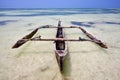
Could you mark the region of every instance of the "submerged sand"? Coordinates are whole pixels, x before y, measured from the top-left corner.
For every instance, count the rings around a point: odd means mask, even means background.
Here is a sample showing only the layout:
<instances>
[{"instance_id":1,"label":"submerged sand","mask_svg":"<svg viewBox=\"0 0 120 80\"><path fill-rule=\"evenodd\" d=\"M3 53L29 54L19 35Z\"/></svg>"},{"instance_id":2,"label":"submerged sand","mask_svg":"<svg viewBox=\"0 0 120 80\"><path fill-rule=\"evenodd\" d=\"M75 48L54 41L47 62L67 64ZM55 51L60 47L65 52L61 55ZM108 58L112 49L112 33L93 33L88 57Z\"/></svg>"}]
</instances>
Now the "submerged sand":
<instances>
[{"instance_id":1,"label":"submerged sand","mask_svg":"<svg viewBox=\"0 0 120 80\"><path fill-rule=\"evenodd\" d=\"M120 19L119 14L83 14L79 15L72 15L60 16L56 16L24 17L0 17L0 20L18 20L15 22L11 22L5 25L0 25L0 80L63 80L61 79L70 80L119 80L120 78L120 23L119 25ZM55 55L54 50L54 43L52 42L28 42L19 48L17 49L11 49L11 48L16 41L24 36L29 33L36 28L42 25L50 24L51 25L57 25L58 18L62 20L62 25L67 26L75 25L70 23L73 22L84 22L86 25L86 22L94 22L94 24L90 24L88 25L92 27L87 27L83 26L81 26L87 30L87 31L103 41L108 45L108 49L104 49L95 44L91 42L68 42L68 54L64 64L64 69L62 73L62 75L59 69ZM67 38L74 38L78 39L79 36L86 38L88 38L78 29L65 29L66 37ZM38 33L34 36L41 35L43 39L44 38L54 38L56 33L56 29L42 29L38 31ZM108 22L113 22L113 25L112 23L110 24L106 22Z\"/></svg>"}]
</instances>

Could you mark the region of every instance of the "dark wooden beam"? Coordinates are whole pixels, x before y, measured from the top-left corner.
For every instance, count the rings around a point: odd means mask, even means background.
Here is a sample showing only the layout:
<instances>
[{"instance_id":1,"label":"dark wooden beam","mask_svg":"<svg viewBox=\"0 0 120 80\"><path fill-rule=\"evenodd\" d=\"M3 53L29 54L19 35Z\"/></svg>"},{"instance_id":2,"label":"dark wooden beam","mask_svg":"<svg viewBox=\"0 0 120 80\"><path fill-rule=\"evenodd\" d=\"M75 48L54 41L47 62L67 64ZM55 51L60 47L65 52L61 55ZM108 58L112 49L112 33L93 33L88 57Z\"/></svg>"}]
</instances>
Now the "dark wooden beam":
<instances>
[{"instance_id":1,"label":"dark wooden beam","mask_svg":"<svg viewBox=\"0 0 120 80\"><path fill-rule=\"evenodd\" d=\"M95 43L104 48L108 48L106 44L92 35L86 31L86 30L81 27L78 28L81 29L84 34L92 40L96 42Z\"/></svg>"},{"instance_id":2,"label":"dark wooden beam","mask_svg":"<svg viewBox=\"0 0 120 80\"><path fill-rule=\"evenodd\" d=\"M23 38L19 40L14 44L12 48L17 48L23 45L23 44L27 42L28 41L23 40L26 39L31 39L38 30L38 28L36 28L36 29L27 35L23 37Z\"/></svg>"}]
</instances>

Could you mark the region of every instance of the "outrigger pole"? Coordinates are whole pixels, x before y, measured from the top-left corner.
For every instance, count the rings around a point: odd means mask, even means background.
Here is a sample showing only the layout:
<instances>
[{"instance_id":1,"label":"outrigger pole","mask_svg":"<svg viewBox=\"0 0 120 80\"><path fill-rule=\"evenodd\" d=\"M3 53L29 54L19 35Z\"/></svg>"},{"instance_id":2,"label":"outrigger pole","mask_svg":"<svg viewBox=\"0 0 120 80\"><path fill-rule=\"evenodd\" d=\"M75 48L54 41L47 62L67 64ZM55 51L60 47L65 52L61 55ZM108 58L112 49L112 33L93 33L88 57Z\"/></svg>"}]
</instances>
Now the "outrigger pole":
<instances>
[{"instance_id":1,"label":"outrigger pole","mask_svg":"<svg viewBox=\"0 0 120 80\"><path fill-rule=\"evenodd\" d=\"M36 37L29 39L22 39L20 40L24 42L29 41L89 41L99 43L101 42L92 40L79 37L79 39L71 39L59 38L47 39L42 39L41 36L40 37Z\"/></svg>"}]
</instances>

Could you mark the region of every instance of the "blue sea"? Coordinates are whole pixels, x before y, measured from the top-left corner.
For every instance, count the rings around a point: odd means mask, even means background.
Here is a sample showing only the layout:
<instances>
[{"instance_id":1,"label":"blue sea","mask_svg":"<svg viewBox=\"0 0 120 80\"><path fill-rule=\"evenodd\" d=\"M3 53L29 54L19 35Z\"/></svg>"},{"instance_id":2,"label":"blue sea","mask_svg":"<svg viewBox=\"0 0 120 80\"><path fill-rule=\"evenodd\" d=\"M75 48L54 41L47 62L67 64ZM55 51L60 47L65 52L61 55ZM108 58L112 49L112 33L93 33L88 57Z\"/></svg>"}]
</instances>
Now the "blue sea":
<instances>
[{"instance_id":1,"label":"blue sea","mask_svg":"<svg viewBox=\"0 0 120 80\"><path fill-rule=\"evenodd\" d=\"M31 9L14 9L4 8L6 9L3 8L1 9L0 10L0 17L5 16L3 17L10 16L8 17L18 16L19 18L19 16L23 17L26 16L24 17L35 16L43 16L58 15L66 15L81 14L120 14L120 8L112 9L99 9L85 8L86 9L82 8L71 8L65 9L63 8L59 9L61 8L51 9L43 8L37 9L39 8L35 9L37 8ZM9 14L4 13L7 11L7 12L20 13L22 14L11 14L13 15Z\"/></svg>"},{"instance_id":2,"label":"blue sea","mask_svg":"<svg viewBox=\"0 0 120 80\"><path fill-rule=\"evenodd\" d=\"M54 18L59 19L59 18L65 21L67 21L72 24L75 25L87 27L90 27L96 24L97 22L97 24L101 23L106 24L113 24L120 25L120 8L111 9L93 8L66 8L68 9L62 8L50 8L52 9L44 8L37 8L22 9L18 8L20 9L14 8L15 9L5 8L1 8L0 11L0 26L5 25L9 23L17 22L21 20L21 23L25 22L25 19L22 18L31 18L31 19L31 21L28 21L28 26L30 26L32 24L36 24L40 25L36 22L37 23L30 23L33 22L32 20L36 20L35 19L32 19L33 17L37 17L36 19L37 21L38 20L37 18L41 19L41 17L46 17L48 18L44 21L48 20L47 21ZM44 19L40 20L43 21L43 20ZM79 16L74 16L77 15ZM52 16L51 18L49 17ZM51 19L48 19L49 18Z\"/></svg>"}]
</instances>

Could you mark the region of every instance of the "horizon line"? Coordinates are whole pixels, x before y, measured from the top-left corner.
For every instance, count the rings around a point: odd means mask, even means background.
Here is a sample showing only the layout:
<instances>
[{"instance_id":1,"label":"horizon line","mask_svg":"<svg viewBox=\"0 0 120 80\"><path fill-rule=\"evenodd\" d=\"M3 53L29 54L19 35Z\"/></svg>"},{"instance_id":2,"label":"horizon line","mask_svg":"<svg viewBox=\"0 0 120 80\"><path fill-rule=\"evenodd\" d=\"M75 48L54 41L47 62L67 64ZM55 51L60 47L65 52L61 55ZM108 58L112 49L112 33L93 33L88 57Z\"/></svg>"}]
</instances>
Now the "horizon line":
<instances>
[{"instance_id":1,"label":"horizon line","mask_svg":"<svg viewBox=\"0 0 120 80\"><path fill-rule=\"evenodd\" d=\"M11 7L12 8L3 7L1 8L0 6L0 9L92 9L90 8L95 9L120 9L120 8L111 8L113 7L109 8L101 8L103 7L91 8L93 7L89 8L85 7L86 8L59 8L61 7L55 8L21 8L23 7L19 8L17 8L13 7L15 8Z\"/></svg>"}]
</instances>

